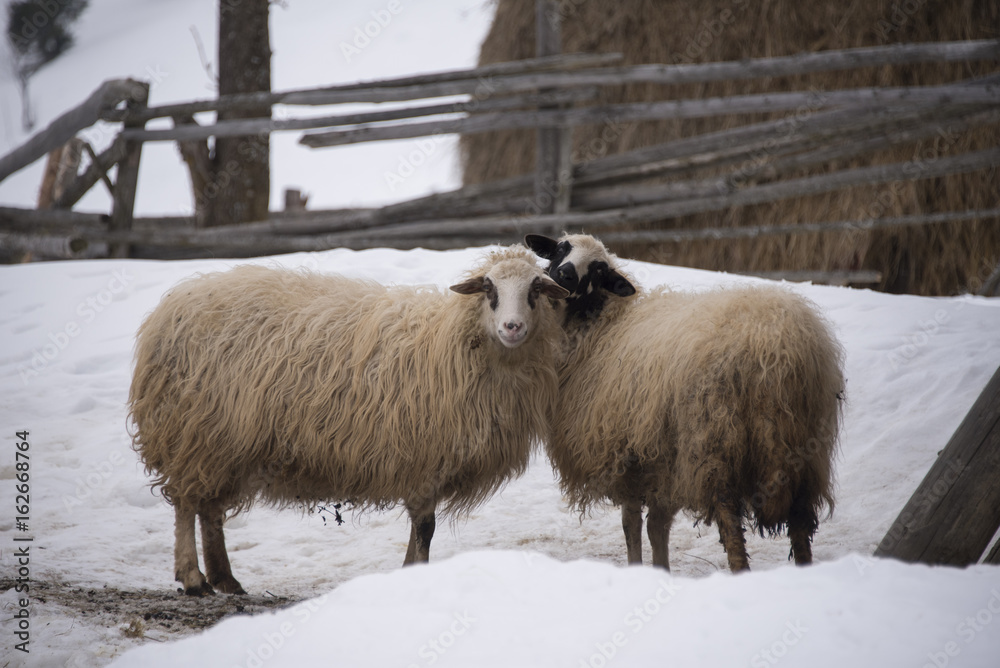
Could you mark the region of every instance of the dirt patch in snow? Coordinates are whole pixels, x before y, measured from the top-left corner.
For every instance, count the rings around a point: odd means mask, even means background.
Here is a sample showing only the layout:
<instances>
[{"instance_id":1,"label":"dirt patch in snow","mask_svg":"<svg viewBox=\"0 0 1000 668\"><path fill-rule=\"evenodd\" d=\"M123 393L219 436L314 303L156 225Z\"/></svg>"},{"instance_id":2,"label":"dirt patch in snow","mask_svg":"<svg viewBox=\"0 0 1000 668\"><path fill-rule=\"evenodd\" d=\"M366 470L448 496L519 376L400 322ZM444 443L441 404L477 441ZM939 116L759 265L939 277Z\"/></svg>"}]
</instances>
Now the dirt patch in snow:
<instances>
[{"instance_id":1,"label":"dirt patch in snow","mask_svg":"<svg viewBox=\"0 0 1000 668\"><path fill-rule=\"evenodd\" d=\"M209 627L232 615L251 615L292 605L302 599L267 595L231 595L219 594L201 597L186 596L179 591L157 590L125 590L107 586L95 588L48 580L31 580L31 601L42 604L56 604L73 610L86 623L107 628L118 625L126 636L134 638L166 639L176 637ZM0 591L6 591L14 587L15 581L9 578L0 578Z\"/></svg>"}]
</instances>

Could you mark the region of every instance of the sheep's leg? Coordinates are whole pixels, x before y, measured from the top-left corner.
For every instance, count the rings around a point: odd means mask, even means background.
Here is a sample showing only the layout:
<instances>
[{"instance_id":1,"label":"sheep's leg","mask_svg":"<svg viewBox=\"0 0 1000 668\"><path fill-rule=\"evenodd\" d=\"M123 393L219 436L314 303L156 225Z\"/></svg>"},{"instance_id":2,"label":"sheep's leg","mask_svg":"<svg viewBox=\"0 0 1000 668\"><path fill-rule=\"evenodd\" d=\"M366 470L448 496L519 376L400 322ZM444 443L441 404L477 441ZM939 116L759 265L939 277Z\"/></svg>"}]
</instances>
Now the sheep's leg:
<instances>
[{"instance_id":1,"label":"sheep's leg","mask_svg":"<svg viewBox=\"0 0 1000 668\"><path fill-rule=\"evenodd\" d=\"M812 538L818 526L818 519L812 507L804 497L800 495L793 500L788 522L788 533L791 544L791 551L797 565L806 565L812 563L812 555L811 546Z\"/></svg>"},{"instance_id":2,"label":"sheep's leg","mask_svg":"<svg viewBox=\"0 0 1000 668\"><path fill-rule=\"evenodd\" d=\"M653 500L651 504L647 520L647 531L652 549L652 565L662 567L669 571L669 534L675 512L671 509Z\"/></svg>"},{"instance_id":3,"label":"sheep's leg","mask_svg":"<svg viewBox=\"0 0 1000 668\"><path fill-rule=\"evenodd\" d=\"M195 523L196 509L182 502L178 502L175 506L175 579L183 585L185 595L199 595L215 593L198 567L198 563L195 536Z\"/></svg>"},{"instance_id":4,"label":"sheep's leg","mask_svg":"<svg viewBox=\"0 0 1000 668\"><path fill-rule=\"evenodd\" d=\"M419 562L429 562L429 548L435 529L436 522L434 513L435 503L418 507L406 506L411 522L411 530L409 543L403 566Z\"/></svg>"},{"instance_id":5,"label":"sheep's leg","mask_svg":"<svg viewBox=\"0 0 1000 668\"><path fill-rule=\"evenodd\" d=\"M209 584L222 593L233 594L247 594L239 582L233 577L225 543L223 526L225 510L219 500L203 503L198 513L202 538L202 546L207 580Z\"/></svg>"},{"instance_id":6,"label":"sheep's leg","mask_svg":"<svg viewBox=\"0 0 1000 668\"><path fill-rule=\"evenodd\" d=\"M628 564L642 564L642 503L637 500L629 500L622 504L622 524L625 537Z\"/></svg>"},{"instance_id":7,"label":"sheep's leg","mask_svg":"<svg viewBox=\"0 0 1000 668\"><path fill-rule=\"evenodd\" d=\"M731 502L724 501L717 504L716 520L718 527L721 541L727 554L729 565L732 572L736 572L749 569L749 562L741 516L737 509Z\"/></svg>"}]
</instances>

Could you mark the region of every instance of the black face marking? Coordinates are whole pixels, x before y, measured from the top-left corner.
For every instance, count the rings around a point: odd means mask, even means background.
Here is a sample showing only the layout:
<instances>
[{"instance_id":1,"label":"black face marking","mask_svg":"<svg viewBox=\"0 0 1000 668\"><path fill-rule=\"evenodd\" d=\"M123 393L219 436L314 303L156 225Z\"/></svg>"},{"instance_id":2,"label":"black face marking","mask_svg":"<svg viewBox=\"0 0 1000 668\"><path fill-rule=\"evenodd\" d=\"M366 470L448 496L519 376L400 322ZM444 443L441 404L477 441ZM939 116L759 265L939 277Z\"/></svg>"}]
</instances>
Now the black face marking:
<instances>
[{"instance_id":1,"label":"black face marking","mask_svg":"<svg viewBox=\"0 0 1000 668\"><path fill-rule=\"evenodd\" d=\"M483 289L488 299L491 310L496 311L499 303L499 296L494 285L490 279L486 278L483 281Z\"/></svg>"},{"instance_id":2,"label":"black face marking","mask_svg":"<svg viewBox=\"0 0 1000 668\"><path fill-rule=\"evenodd\" d=\"M572 263L564 261L573 251L573 245L567 240L556 241L541 235L527 235L525 240L529 247L541 257L549 260L549 265L546 270L547 275L561 287L569 291L570 295L566 300L566 318L591 319L597 317L602 311L609 293L624 297L634 294L636 290L629 281L602 260L592 260L583 275L579 275L579 268Z\"/></svg>"},{"instance_id":3,"label":"black face marking","mask_svg":"<svg viewBox=\"0 0 1000 668\"><path fill-rule=\"evenodd\" d=\"M591 261L586 273L579 280L578 284L571 297L567 299L567 319L573 317L586 320L595 318L600 314L607 299L607 295L603 288L604 279L610 269L605 261Z\"/></svg>"},{"instance_id":4,"label":"black face marking","mask_svg":"<svg viewBox=\"0 0 1000 668\"><path fill-rule=\"evenodd\" d=\"M581 286L579 277L575 267L572 263L566 262L557 267L554 271L551 277L559 285L570 291L572 293L576 293Z\"/></svg>"}]
</instances>

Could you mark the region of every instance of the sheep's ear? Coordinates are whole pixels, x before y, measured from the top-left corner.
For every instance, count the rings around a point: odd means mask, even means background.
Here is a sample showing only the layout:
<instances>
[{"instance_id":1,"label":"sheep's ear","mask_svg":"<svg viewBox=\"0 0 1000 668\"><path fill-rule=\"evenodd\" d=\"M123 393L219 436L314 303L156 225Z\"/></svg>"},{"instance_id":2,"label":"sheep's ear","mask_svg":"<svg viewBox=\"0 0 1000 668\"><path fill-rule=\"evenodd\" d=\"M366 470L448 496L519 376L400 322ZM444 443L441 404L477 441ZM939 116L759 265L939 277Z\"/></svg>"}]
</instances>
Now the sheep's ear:
<instances>
[{"instance_id":1,"label":"sheep's ear","mask_svg":"<svg viewBox=\"0 0 1000 668\"><path fill-rule=\"evenodd\" d=\"M467 295L479 293L484 291L484 277L478 276L479 277L474 277L460 283L450 286L449 289L457 293Z\"/></svg>"},{"instance_id":2,"label":"sheep's ear","mask_svg":"<svg viewBox=\"0 0 1000 668\"><path fill-rule=\"evenodd\" d=\"M541 277L539 285L539 292L544 295L554 299L565 299L571 294L570 291L557 284L556 282L547 277Z\"/></svg>"},{"instance_id":3,"label":"sheep's ear","mask_svg":"<svg viewBox=\"0 0 1000 668\"><path fill-rule=\"evenodd\" d=\"M524 239L526 246L543 259L551 260L555 254L558 242L556 240L546 236L537 234L527 234Z\"/></svg>"},{"instance_id":4,"label":"sheep's ear","mask_svg":"<svg viewBox=\"0 0 1000 668\"><path fill-rule=\"evenodd\" d=\"M617 271L611 270L604 275L602 283L602 287L612 293L618 296L625 297L633 295L636 291L633 285Z\"/></svg>"}]
</instances>

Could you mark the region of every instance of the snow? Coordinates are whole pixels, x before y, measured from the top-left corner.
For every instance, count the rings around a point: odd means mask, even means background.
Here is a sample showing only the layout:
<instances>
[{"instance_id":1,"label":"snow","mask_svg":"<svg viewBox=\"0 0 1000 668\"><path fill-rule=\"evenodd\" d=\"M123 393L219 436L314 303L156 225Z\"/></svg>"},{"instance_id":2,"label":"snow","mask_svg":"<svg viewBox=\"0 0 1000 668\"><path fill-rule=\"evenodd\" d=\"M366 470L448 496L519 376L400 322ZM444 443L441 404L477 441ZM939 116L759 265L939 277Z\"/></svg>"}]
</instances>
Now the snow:
<instances>
[{"instance_id":1,"label":"snow","mask_svg":"<svg viewBox=\"0 0 1000 668\"><path fill-rule=\"evenodd\" d=\"M466 665L631 665L988 666L1000 655L1000 568L935 568L874 560L869 556L1000 363L1000 301L966 296L934 299L795 284L829 318L846 349L847 401L837 467L837 510L815 536L813 568L789 566L787 539L748 539L753 573L731 576L715 530L678 517L671 534L671 574L647 566L627 568L619 515L610 507L583 519L567 510L547 461L537 455L526 474L464 520L439 523L429 565L400 569L410 528L400 510L346 516L342 527L317 515L257 508L226 523L234 574L252 595L272 594L302 601L279 612L233 617L199 634L150 624L144 639L125 635L131 611L84 611L30 591L30 655L14 650L20 594L10 589L0 595L0 666L141 666ZM29 544L31 581L69 587L172 593L173 514L167 503L149 492L148 479L131 448L125 417L134 332L168 288L191 274L231 267L239 261L206 260L175 262L96 260L0 266L0 423L5 430L0 458L0 578L17 575L17 549ZM339 48L390 2L327 3L298 0L271 8L275 90L472 65L491 10L480 0L407 3L350 63ZM155 104L212 95L189 28L195 25L209 55L213 52L213 3L92 0L73 52L39 73L32 87L41 126L90 93L105 78L129 75L152 79ZM275 186L301 185L316 208L382 202L451 187L457 182L453 143L442 143L395 192L384 180L418 145L406 141L314 152L298 148L290 135L273 144ZM450 285L483 250L440 251L374 249L286 255L254 262L335 272L392 283ZM190 213L189 185L173 148L165 145L145 151L139 190L139 213ZM754 280L716 273L633 262L627 268L642 285L694 290ZM20 532L15 523L15 431L30 431L30 531ZM0 80L0 153L20 143L17 97L12 82ZM0 183L0 203L31 206L41 173L38 164ZM82 208L105 211L108 200L98 187ZM99 128L92 139L108 143L111 136Z\"/></svg>"},{"instance_id":2,"label":"snow","mask_svg":"<svg viewBox=\"0 0 1000 668\"><path fill-rule=\"evenodd\" d=\"M32 665L100 665L120 656L123 665L254 665L249 655L279 636L267 665L305 666L336 655L347 665L488 665L492 664L603 665L599 649L611 642L621 662L643 665L654 656L686 657L705 665L770 665L760 651L784 652L787 665L839 665L845 657L872 657L869 665L926 660L948 647L962 651L947 664L975 666L1000 649L1000 611L1000 569L983 565L961 570L874 561L869 555L1000 362L1000 303L982 298L918 298L819 286L793 286L818 304L847 350L848 401L839 460L837 512L820 526L814 546L817 566L800 570L787 564L787 540L749 539L753 573L730 576L714 528L696 527L680 518L671 534L672 575L646 568L625 568L619 515L609 508L582 520L565 508L547 461L537 456L528 472L464 521L440 524L429 566L400 570L408 533L407 517L398 511L351 516L339 527L317 515L256 509L226 525L234 572L249 592L315 599L278 613L226 620L211 630L176 643L149 642L133 654L121 652L142 642L70 614L57 604L32 602ZM0 335L3 339L0 424L31 433L31 577L83 586L172 591L172 513L165 502L151 494L126 432L125 411L133 336L138 323L170 286L192 273L222 269L239 261L91 261L0 267ZM369 250L264 257L259 263L313 269L397 283L448 285L483 251ZM716 273L633 262L627 268L642 284L697 290L750 280ZM0 516L4 572L15 571L13 516ZM14 454L10 447L0 465L4 509L13 507ZM455 643L442 653L424 645L451 632ZM5 615L0 633L11 639L15 621ZM651 621L628 613L649 603ZM0 598L4 610L15 610L13 591ZM167 641L174 636L157 631L150 638Z\"/></svg>"},{"instance_id":3,"label":"snow","mask_svg":"<svg viewBox=\"0 0 1000 668\"><path fill-rule=\"evenodd\" d=\"M123 656L115 667L308 665L439 666L557 666L652 665L711 666L828 665L919 666L937 656L953 665L986 666L997 659L1000 592L997 579L982 567L971 572L866 560L856 556L808 569L782 569L740 578L719 574L699 579L674 577L648 569L624 568L588 561L564 563L534 552L470 552L417 570L362 576L329 593L279 613L225 620L207 634L165 646L148 645ZM919 604L928 597L940 604L931 609ZM970 622L954 611L968 610Z\"/></svg>"}]
</instances>

